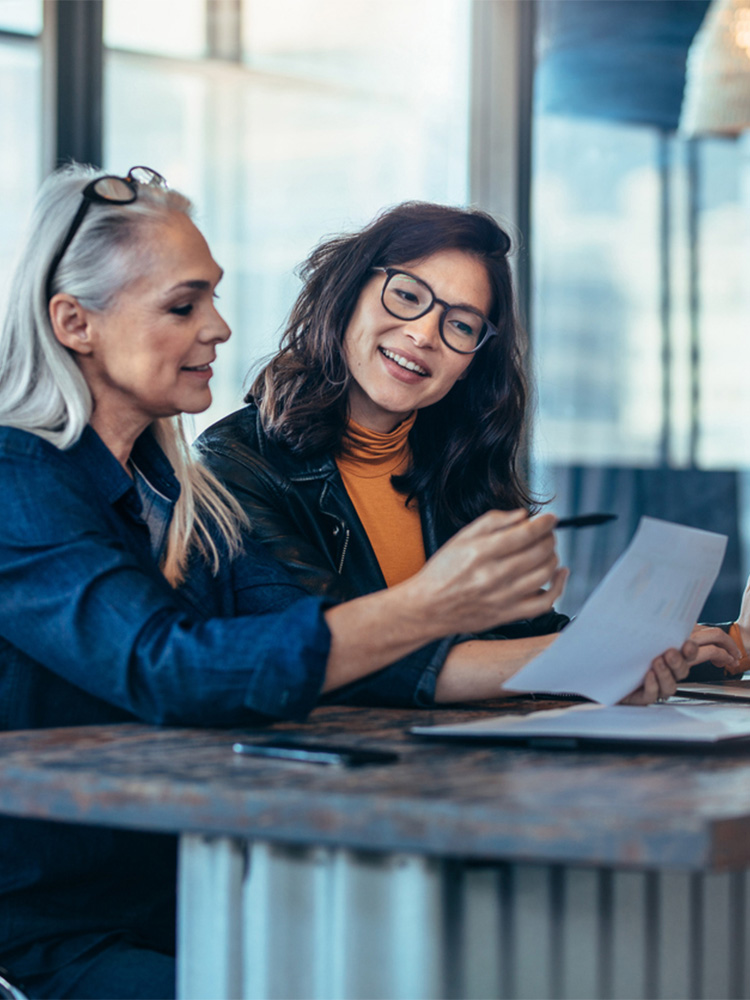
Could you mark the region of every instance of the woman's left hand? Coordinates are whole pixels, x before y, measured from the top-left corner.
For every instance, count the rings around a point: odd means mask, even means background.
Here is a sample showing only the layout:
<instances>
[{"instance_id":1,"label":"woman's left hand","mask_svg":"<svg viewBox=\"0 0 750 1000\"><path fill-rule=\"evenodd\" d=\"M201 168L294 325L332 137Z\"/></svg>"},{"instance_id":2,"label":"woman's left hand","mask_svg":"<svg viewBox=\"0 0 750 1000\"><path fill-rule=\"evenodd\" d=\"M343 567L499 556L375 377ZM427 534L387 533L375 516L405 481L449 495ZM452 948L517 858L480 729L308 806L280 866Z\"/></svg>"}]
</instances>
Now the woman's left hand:
<instances>
[{"instance_id":1,"label":"woman's left hand","mask_svg":"<svg viewBox=\"0 0 750 1000\"><path fill-rule=\"evenodd\" d=\"M619 703L624 704L642 706L650 704L658 700L665 700L675 694L679 682L685 679L692 665L698 661L699 648L696 642L689 638L679 650L673 648L669 649L653 660L641 686Z\"/></svg>"}]
</instances>

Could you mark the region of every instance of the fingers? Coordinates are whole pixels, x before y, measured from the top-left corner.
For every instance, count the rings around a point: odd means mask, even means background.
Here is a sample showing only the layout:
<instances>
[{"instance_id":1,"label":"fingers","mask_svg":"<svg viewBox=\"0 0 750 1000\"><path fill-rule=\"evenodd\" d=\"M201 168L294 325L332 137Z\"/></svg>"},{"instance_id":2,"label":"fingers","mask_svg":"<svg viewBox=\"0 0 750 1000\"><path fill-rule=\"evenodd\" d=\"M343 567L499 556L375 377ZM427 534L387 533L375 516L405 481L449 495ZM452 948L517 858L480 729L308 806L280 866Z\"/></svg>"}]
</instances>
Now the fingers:
<instances>
[{"instance_id":1,"label":"fingers","mask_svg":"<svg viewBox=\"0 0 750 1000\"><path fill-rule=\"evenodd\" d=\"M493 510L486 513L464 528L456 537L481 538L497 548L498 554L511 555L534 546L545 539L554 547L553 529L557 522L555 515L547 514L529 518L525 510L505 511Z\"/></svg>"},{"instance_id":2,"label":"fingers","mask_svg":"<svg viewBox=\"0 0 750 1000\"><path fill-rule=\"evenodd\" d=\"M417 576L422 600L428 602L437 616L454 623L457 631L481 630L507 622L538 615L548 611L563 589L568 574L560 574L553 530L557 518L549 514L530 520L524 510L507 512L491 511L465 527L431 557Z\"/></svg>"},{"instance_id":3,"label":"fingers","mask_svg":"<svg viewBox=\"0 0 750 1000\"><path fill-rule=\"evenodd\" d=\"M628 696L621 701L619 704L639 706L643 706L651 704L656 701L659 696L659 686L654 672L651 667L644 678L642 685Z\"/></svg>"},{"instance_id":4,"label":"fingers","mask_svg":"<svg viewBox=\"0 0 750 1000\"><path fill-rule=\"evenodd\" d=\"M681 650L671 648L664 653L662 657L675 683L684 680L687 676L690 669L691 663Z\"/></svg>"},{"instance_id":5,"label":"fingers","mask_svg":"<svg viewBox=\"0 0 750 1000\"><path fill-rule=\"evenodd\" d=\"M687 662L677 650L671 649L653 660L651 666L658 688L657 699L665 700L674 695L677 689L677 682L686 676L688 669Z\"/></svg>"},{"instance_id":6,"label":"fingers","mask_svg":"<svg viewBox=\"0 0 750 1000\"><path fill-rule=\"evenodd\" d=\"M676 693L678 682L686 677L690 667L690 659L684 656L684 646L682 650L678 650L671 648L653 660L641 686L621 702L622 704L643 706L651 704L658 700L666 700Z\"/></svg>"},{"instance_id":7,"label":"fingers","mask_svg":"<svg viewBox=\"0 0 750 1000\"><path fill-rule=\"evenodd\" d=\"M564 591L566 585L570 574L569 568L564 567L558 567L547 590L547 594L550 601L550 607L557 601Z\"/></svg>"},{"instance_id":8,"label":"fingers","mask_svg":"<svg viewBox=\"0 0 750 1000\"><path fill-rule=\"evenodd\" d=\"M712 626L696 625L691 634L691 642L697 647L695 655L691 659L694 664L710 661L720 667L730 670L738 666L742 658L741 653L732 639L723 629Z\"/></svg>"},{"instance_id":9,"label":"fingers","mask_svg":"<svg viewBox=\"0 0 750 1000\"><path fill-rule=\"evenodd\" d=\"M515 604L515 620L531 619L550 611L563 592L569 575L569 569L561 567L557 569L553 575L551 585L546 589L541 589L518 600Z\"/></svg>"}]
</instances>

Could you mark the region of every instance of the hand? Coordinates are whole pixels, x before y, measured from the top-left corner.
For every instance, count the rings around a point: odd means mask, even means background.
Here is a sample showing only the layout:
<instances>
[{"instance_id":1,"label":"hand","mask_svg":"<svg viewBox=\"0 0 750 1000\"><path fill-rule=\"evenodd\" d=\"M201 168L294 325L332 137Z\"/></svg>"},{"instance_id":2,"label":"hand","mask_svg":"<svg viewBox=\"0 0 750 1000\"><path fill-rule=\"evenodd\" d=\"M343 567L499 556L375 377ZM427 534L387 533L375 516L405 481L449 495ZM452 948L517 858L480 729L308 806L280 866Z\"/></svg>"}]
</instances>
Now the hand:
<instances>
[{"instance_id":1,"label":"hand","mask_svg":"<svg viewBox=\"0 0 750 1000\"><path fill-rule=\"evenodd\" d=\"M641 686L623 700L621 704L645 706L659 700L666 700L676 692L678 682L685 679L691 666L697 661L698 645L689 638L678 651L672 647L653 660Z\"/></svg>"},{"instance_id":2,"label":"hand","mask_svg":"<svg viewBox=\"0 0 750 1000\"><path fill-rule=\"evenodd\" d=\"M746 651L750 652L750 579L749 577L744 591L740 610L737 621L744 646Z\"/></svg>"},{"instance_id":3,"label":"hand","mask_svg":"<svg viewBox=\"0 0 750 1000\"><path fill-rule=\"evenodd\" d=\"M690 666L709 661L731 673L742 672L741 662L742 654L730 636L723 629L713 626L697 624L692 630L690 638L698 647L696 656Z\"/></svg>"},{"instance_id":4,"label":"hand","mask_svg":"<svg viewBox=\"0 0 750 1000\"><path fill-rule=\"evenodd\" d=\"M444 625L443 634L480 631L502 623L534 617L549 611L562 592L568 573L558 565L553 530L557 519L552 515L543 515L530 519L524 510L510 512L490 511L465 527L443 546L407 584L425 605L426 612Z\"/></svg>"}]
</instances>

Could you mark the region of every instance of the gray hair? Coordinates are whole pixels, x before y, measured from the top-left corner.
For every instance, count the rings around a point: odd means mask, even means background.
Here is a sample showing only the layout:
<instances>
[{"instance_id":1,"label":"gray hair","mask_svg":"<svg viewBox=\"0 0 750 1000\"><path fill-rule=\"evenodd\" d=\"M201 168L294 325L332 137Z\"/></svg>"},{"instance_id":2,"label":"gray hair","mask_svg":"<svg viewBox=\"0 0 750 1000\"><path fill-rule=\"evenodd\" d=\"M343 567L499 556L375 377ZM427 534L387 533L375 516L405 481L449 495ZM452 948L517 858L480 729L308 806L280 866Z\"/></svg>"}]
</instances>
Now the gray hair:
<instances>
[{"instance_id":1,"label":"gray hair","mask_svg":"<svg viewBox=\"0 0 750 1000\"><path fill-rule=\"evenodd\" d=\"M50 323L45 285L48 269L80 205L83 187L103 172L87 165L71 164L49 176L40 189L10 287L10 302L0 334L0 424L30 431L65 449L78 439L91 415L92 403L90 391L71 353L57 341ZM142 237L142 227L177 211L191 216L191 202L177 192L139 184L137 200L127 205L93 203L60 263L52 284L52 293L64 291L75 297L84 308L101 312L110 306L122 289L143 273L146 263L134 250Z\"/></svg>"},{"instance_id":2,"label":"gray hair","mask_svg":"<svg viewBox=\"0 0 750 1000\"><path fill-rule=\"evenodd\" d=\"M93 179L103 174L101 170L73 163L49 176L40 189L11 284L11 299L0 334L0 424L34 433L64 450L76 443L91 417L93 402L89 388L71 352L56 339L49 317L46 282L49 266L64 239L81 202L81 191ZM128 205L93 203L65 254L53 279L52 293L65 292L75 297L84 308L100 312L112 307L120 293L145 272L149 260L140 252L145 228L177 211L192 217L192 203L180 192L139 184L137 199ZM219 550L213 538L218 530L232 556L241 549L241 527L247 521L237 502L195 457L186 439L181 416L156 420L152 428L181 485L162 570L173 586L181 582L193 544L211 561L215 573L218 569Z\"/></svg>"}]
</instances>

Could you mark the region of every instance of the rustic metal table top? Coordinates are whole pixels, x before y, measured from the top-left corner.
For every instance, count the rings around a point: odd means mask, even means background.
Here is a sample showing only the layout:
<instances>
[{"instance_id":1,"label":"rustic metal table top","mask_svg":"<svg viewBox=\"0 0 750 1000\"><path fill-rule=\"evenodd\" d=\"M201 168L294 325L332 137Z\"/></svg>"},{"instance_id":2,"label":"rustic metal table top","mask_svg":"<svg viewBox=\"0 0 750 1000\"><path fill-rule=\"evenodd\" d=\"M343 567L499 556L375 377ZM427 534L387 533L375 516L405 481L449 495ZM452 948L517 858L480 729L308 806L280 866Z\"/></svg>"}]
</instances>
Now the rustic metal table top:
<instances>
[{"instance_id":1,"label":"rustic metal table top","mask_svg":"<svg viewBox=\"0 0 750 1000\"><path fill-rule=\"evenodd\" d=\"M277 725L265 730L212 730L151 727L139 724L51 729L0 734L0 812L12 815L159 831L217 833L289 843L348 846L359 849L481 859L722 871L750 866L750 752L719 756L679 753L528 750L498 746L469 746L417 739L407 733L410 725L462 721L509 710L523 710L529 703L507 702L499 706L431 711L322 707L306 723ZM231 751L235 739L279 732L350 745L394 749L401 755L397 764L359 768L336 768L240 756Z\"/></svg>"}]
</instances>

